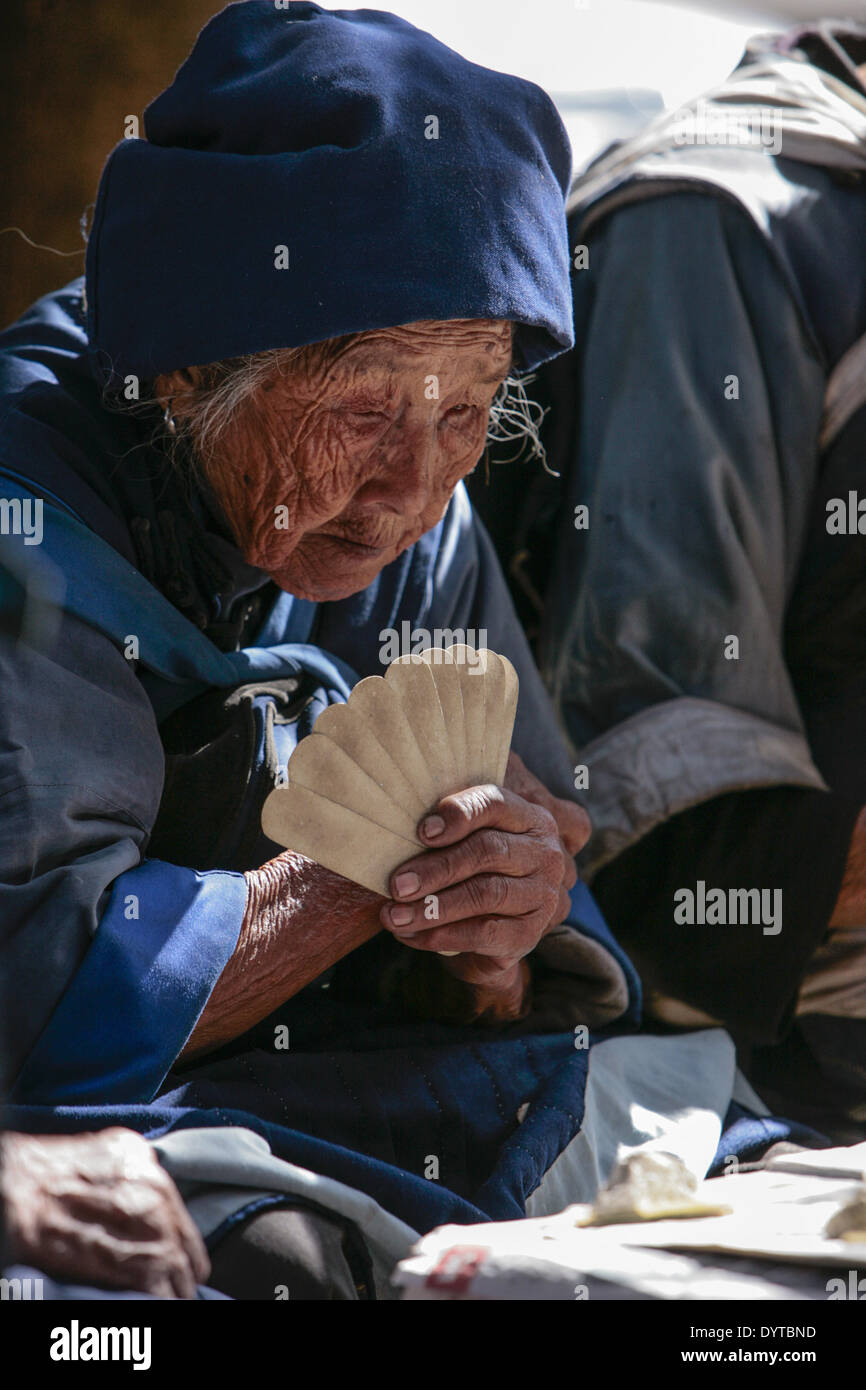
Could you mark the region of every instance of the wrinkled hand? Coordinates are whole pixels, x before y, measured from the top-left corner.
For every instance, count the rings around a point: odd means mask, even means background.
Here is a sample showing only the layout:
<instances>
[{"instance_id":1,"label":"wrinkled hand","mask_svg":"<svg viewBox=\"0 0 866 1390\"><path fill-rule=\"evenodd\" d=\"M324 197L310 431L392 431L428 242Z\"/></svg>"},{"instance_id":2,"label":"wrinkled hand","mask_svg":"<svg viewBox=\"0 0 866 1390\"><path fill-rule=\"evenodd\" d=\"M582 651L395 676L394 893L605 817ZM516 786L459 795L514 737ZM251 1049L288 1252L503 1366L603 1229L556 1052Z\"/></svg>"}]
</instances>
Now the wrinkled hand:
<instances>
[{"instance_id":1,"label":"wrinkled hand","mask_svg":"<svg viewBox=\"0 0 866 1390\"><path fill-rule=\"evenodd\" d=\"M569 892L577 877L573 857L590 835L588 819L581 807L552 796L525 767L517 755L511 753L503 789L490 784L447 795L421 823L417 834L430 851L399 866L391 877L392 899L381 908L381 923L405 944L423 951L460 953L442 962L445 969L474 989L477 1011L504 1020L516 1018L524 1011L530 973L525 958L548 930L568 916Z\"/></svg>"},{"instance_id":2,"label":"wrinkled hand","mask_svg":"<svg viewBox=\"0 0 866 1390\"><path fill-rule=\"evenodd\" d=\"M36 1136L6 1133L0 1143L0 1186L4 1202L7 1241L12 1259L35 1267L56 1278L87 1285L140 1291L166 1298L194 1299L197 1285L206 1279L211 1269L204 1245L170 1176L162 1168L151 1146L136 1133L113 1127L99 1133L69 1136Z\"/></svg>"},{"instance_id":3,"label":"wrinkled hand","mask_svg":"<svg viewBox=\"0 0 866 1390\"><path fill-rule=\"evenodd\" d=\"M573 887L577 877L572 860L583 848L591 836L591 825L586 811L575 802L554 796L527 768L518 754L510 751L504 785L527 800L542 806L552 814L557 824L564 857L569 862L566 870L570 877L567 887Z\"/></svg>"}]
</instances>

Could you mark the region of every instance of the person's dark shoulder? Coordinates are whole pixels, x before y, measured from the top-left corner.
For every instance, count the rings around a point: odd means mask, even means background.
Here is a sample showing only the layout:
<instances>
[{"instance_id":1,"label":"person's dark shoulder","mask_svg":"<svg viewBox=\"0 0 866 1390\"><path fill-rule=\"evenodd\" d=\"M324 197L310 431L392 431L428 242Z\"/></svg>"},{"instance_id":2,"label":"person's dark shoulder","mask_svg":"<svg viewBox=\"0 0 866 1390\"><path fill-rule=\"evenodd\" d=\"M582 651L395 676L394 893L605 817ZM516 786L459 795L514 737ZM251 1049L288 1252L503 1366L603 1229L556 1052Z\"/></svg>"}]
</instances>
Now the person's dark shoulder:
<instances>
[{"instance_id":1,"label":"person's dark shoulder","mask_svg":"<svg viewBox=\"0 0 866 1390\"><path fill-rule=\"evenodd\" d=\"M593 288L593 256L603 261L604 245L613 232L634 237L636 257L652 242L657 254L669 254L672 262L702 248L709 218L734 260L761 254L761 244L772 259L798 308L807 334L829 368L866 329L866 176L754 150L723 147L703 151L699 176L694 167L694 150L672 148L656 159L653 178L640 170L588 204L575 201L567 219L571 249L588 244L588 272L573 272L575 330L579 341L581 322L591 305ZM708 256L706 273L712 277L715 265Z\"/></svg>"}]
</instances>

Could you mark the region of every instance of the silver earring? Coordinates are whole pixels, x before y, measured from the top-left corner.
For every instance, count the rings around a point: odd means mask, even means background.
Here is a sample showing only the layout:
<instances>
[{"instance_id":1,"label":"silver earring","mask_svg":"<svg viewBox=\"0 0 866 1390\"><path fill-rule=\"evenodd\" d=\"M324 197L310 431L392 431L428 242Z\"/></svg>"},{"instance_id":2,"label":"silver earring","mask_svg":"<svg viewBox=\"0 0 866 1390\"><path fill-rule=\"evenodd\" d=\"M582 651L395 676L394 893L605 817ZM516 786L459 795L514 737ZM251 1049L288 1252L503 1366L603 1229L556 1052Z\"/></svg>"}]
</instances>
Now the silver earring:
<instances>
[{"instance_id":1,"label":"silver earring","mask_svg":"<svg viewBox=\"0 0 866 1390\"><path fill-rule=\"evenodd\" d=\"M174 398L170 398L164 410L163 417L165 428L171 435L176 435L176 423L171 412Z\"/></svg>"}]
</instances>

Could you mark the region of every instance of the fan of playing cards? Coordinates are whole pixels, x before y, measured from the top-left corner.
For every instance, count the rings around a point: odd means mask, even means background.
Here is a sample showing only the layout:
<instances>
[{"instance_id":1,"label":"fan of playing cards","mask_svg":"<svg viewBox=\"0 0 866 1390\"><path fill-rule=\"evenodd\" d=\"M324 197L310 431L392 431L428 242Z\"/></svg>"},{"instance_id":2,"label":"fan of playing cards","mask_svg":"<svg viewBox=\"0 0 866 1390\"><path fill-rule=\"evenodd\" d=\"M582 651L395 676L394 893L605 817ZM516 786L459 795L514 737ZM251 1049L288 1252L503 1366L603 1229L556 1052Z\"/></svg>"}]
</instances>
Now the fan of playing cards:
<instances>
[{"instance_id":1,"label":"fan of playing cards","mask_svg":"<svg viewBox=\"0 0 866 1390\"><path fill-rule=\"evenodd\" d=\"M493 652L457 645L399 658L390 665L385 677L367 677L354 688L346 705L330 705L317 719L312 732L299 742L288 763L288 785L271 792L263 807L262 826L267 837L382 895L389 896L388 878L396 867L426 848L418 839L415 826L443 795L474 785L503 782L517 705L518 677L509 660Z\"/></svg>"}]
</instances>

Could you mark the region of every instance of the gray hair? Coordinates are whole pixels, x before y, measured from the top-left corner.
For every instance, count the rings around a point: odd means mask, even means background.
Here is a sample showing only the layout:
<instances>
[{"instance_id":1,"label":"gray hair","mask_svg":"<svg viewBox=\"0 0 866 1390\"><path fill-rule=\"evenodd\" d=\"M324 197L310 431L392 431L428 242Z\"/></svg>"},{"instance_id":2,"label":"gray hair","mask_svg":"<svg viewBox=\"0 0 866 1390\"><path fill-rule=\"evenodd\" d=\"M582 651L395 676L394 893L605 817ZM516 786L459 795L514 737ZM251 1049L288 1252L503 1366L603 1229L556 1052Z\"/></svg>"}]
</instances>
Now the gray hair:
<instances>
[{"instance_id":1,"label":"gray hair","mask_svg":"<svg viewBox=\"0 0 866 1390\"><path fill-rule=\"evenodd\" d=\"M208 364L203 370L203 383L199 388L174 401L171 406L176 436L189 438L199 462L206 467L213 457L221 438L246 402L255 396L264 384L276 375L280 375L306 351L303 347L287 349L274 349Z\"/></svg>"},{"instance_id":2,"label":"gray hair","mask_svg":"<svg viewBox=\"0 0 866 1390\"><path fill-rule=\"evenodd\" d=\"M546 409L527 395L526 389L535 379L534 373L509 374L497 392L491 405L486 443L488 448L499 442L517 441L517 449L511 457L496 462L510 463L526 457L530 460L538 458L543 468L554 476L559 476L549 467L545 447L540 436L540 428L547 413Z\"/></svg>"}]
</instances>

